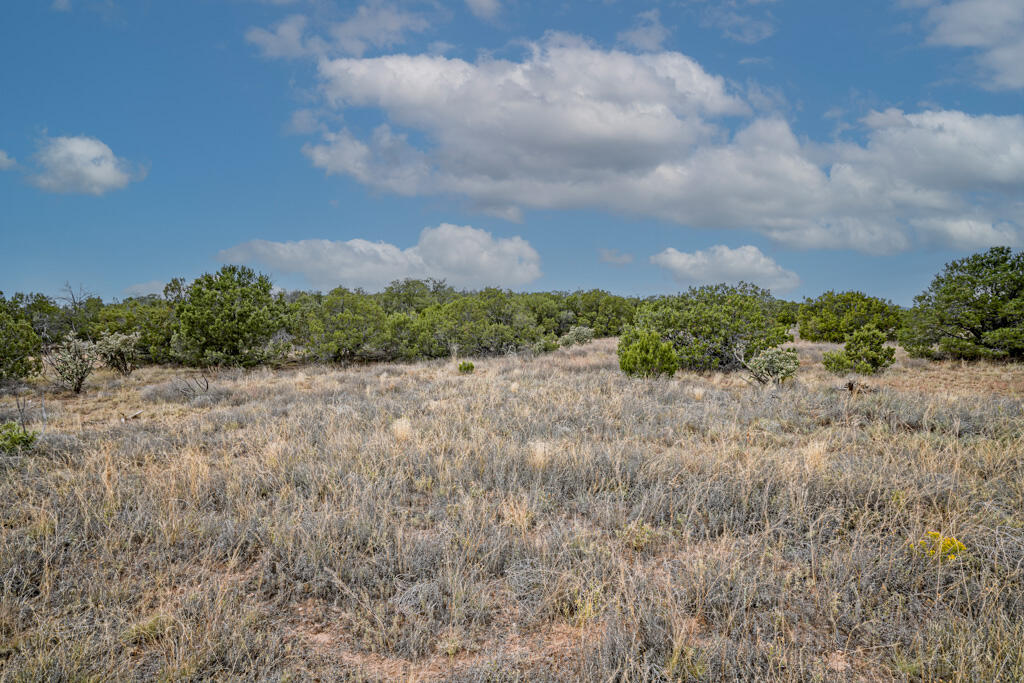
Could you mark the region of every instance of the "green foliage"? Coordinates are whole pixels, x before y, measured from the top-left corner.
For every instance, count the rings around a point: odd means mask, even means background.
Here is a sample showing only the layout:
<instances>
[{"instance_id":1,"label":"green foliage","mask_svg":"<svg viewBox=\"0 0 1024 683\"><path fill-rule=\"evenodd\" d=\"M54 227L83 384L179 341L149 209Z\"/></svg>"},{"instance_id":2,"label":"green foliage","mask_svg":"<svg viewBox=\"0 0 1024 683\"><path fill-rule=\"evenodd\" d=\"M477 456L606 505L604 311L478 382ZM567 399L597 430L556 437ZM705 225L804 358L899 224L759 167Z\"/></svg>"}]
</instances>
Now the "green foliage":
<instances>
[{"instance_id":1,"label":"green foliage","mask_svg":"<svg viewBox=\"0 0 1024 683\"><path fill-rule=\"evenodd\" d=\"M800 365L797 351L793 349L783 349L778 347L763 350L746 362L746 368L754 380L761 384L779 384L795 375Z\"/></svg>"},{"instance_id":2,"label":"green foliage","mask_svg":"<svg viewBox=\"0 0 1024 683\"><path fill-rule=\"evenodd\" d=\"M139 331L128 334L116 332L103 332L96 343L97 356L102 364L124 376L129 376L136 367L139 359L138 345L140 337Z\"/></svg>"},{"instance_id":3,"label":"green foliage","mask_svg":"<svg viewBox=\"0 0 1024 683\"><path fill-rule=\"evenodd\" d=\"M764 350L792 340L785 325L777 320L771 293L747 282L734 286L723 284L694 288L681 295L651 300L641 304L636 314L636 327L653 332L663 341L672 345L681 368L696 370L716 370L731 371L743 368L745 363Z\"/></svg>"},{"instance_id":4,"label":"green foliage","mask_svg":"<svg viewBox=\"0 0 1024 683\"><path fill-rule=\"evenodd\" d=\"M159 364L172 362L176 359L172 345L176 323L173 303L157 295L148 295L142 297L130 298L118 303L106 305L99 313L93 328L93 336L100 339L105 334L138 335L135 344L137 355L136 364L146 361Z\"/></svg>"},{"instance_id":5,"label":"green foliage","mask_svg":"<svg viewBox=\"0 0 1024 683\"><path fill-rule=\"evenodd\" d=\"M842 351L830 352L823 355L823 364L829 371L840 375L851 371L861 374L877 374L892 365L895 359L895 349L885 346L886 339L885 334L872 325L868 325L853 333L847 341Z\"/></svg>"},{"instance_id":6,"label":"green foliage","mask_svg":"<svg viewBox=\"0 0 1024 683\"><path fill-rule=\"evenodd\" d=\"M814 299L807 299L799 308L799 335L803 340L842 343L850 335L867 325L872 325L884 333L887 339L894 340L901 321L901 310L889 301L867 295L858 291L850 291L838 293L831 290Z\"/></svg>"},{"instance_id":7,"label":"green foliage","mask_svg":"<svg viewBox=\"0 0 1024 683\"><path fill-rule=\"evenodd\" d=\"M12 316L8 309L2 305L4 301L0 294L0 381L19 380L41 372L41 340L27 320Z\"/></svg>"},{"instance_id":8,"label":"green foliage","mask_svg":"<svg viewBox=\"0 0 1024 683\"><path fill-rule=\"evenodd\" d=\"M80 393L87 377L92 373L99 358L98 351L94 342L78 337L75 333L71 333L51 349L46 361L57 375L59 383L76 393Z\"/></svg>"},{"instance_id":9,"label":"green foliage","mask_svg":"<svg viewBox=\"0 0 1024 683\"><path fill-rule=\"evenodd\" d=\"M1024 252L1015 253L1008 247L994 247L988 251L948 263L923 293L915 297L915 305L907 315L899 337L900 344L914 357L939 358L1024 360Z\"/></svg>"},{"instance_id":10,"label":"green foliage","mask_svg":"<svg viewBox=\"0 0 1024 683\"><path fill-rule=\"evenodd\" d=\"M458 367L458 371L463 374L470 374L474 372L475 368L474 363L469 361L465 361L460 363Z\"/></svg>"},{"instance_id":11,"label":"green foliage","mask_svg":"<svg viewBox=\"0 0 1024 683\"><path fill-rule=\"evenodd\" d=\"M333 290L325 297L321 306L311 310L308 320L310 347L315 356L323 360L348 362L384 359L384 332L386 321L385 311L374 299L361 292L356 292L340 287Z\"/></svg>"},{"instance_id":12,"label":"green foliage","mask_svg":"<svg viewBox=\"0 0 1024 683\"><path fill-rule=\"evenodd\" d=\"M215 274L205 274L196 279L177 300L175 307L176 324L172 345L177 356L184 363L197 366L224 365L253 366L282 353L280 345L271 344L273 336L285 326L284 303L272 295L272 283L266 275L257 275L248 267L229 265L223 267Z\"/></svg>"},{"instance_id":13,"label":"green foliage","mask_svg":"<svg viewBox=\"0 0 1024 683\"><path fill-rule=\"evenodd\" d=\"M588 343L594 339L595 334L593 329L585 326L572 326L567 333L559 339L559 344L563 347L567 348L576 345L582 345Z\"/></svg>"},{"instance_id":14,"label":"green foliage","mask_svg":"<svg viewBox=\"0 0 1024 683\"><path fill-rule=\"evenodd\" d=\"M30 449L38 436L38 432L25 430L23 427L14 422L6 422L0 425L0 452L17 452Z\"/></svg>"},{"instance_id":15,"label":"green foliage","mask_svg":"<svg viewBox=\"0 0 1024 683\"><path fill-rule=\"evenodd\" d=\"M678 358L671 343L663 341L658 333L649 329L629 328L621 335L618 346L618 357L621 370L630 376L653 377L664 375L671 377L679 368Z\"/></svg>"}]
</instances>

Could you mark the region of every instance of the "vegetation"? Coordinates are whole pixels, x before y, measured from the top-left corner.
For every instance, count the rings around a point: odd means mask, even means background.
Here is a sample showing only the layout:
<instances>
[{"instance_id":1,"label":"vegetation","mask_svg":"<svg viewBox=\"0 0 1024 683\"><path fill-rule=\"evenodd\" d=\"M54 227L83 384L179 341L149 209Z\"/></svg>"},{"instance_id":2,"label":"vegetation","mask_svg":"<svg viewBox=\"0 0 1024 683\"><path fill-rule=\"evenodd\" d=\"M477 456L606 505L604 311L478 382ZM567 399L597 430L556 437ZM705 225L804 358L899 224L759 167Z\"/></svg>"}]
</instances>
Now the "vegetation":
<instances>
[{"instance_id":1,"label":"vegetation","mask_svg":"<svg viewBox=\"0 0 1024 683\"><path fill-rule=\"evenodd\" d=\"M115 332L104 332L96 343L96 350L98 358L104 366L113 370L124 376L129 376L137 366L139 357L138 346L141 336L138 332L127 334Z\"/></svg>"},{"instance_id":2,"label":"vegetation","mask_svg":"<svg viewBox=\"0 0 1024 683\"><path fill-rule=\"evenodd\" d=\"M28 321L14 315L5 307L2 293L0 293L0 382L23 379L41 371L41 340Z\"/></svg>"},{"instance_id":3,"label":"vegetation","mask_svg":"<svg viewBox=\"0 0 1024 683\"><path fill-rule=\"evenodd\" d=\"M630 328L620 337L618 348L619 368L629 376L646 377L673 376L679 367L678 358L671 343L662 340L661 336L655 331L637 328Z\"/></svg>"},{"instance_id":4,"label":"vegetation","mask_svg":"<svg viewBox=\"0 0 1024 683\"><path fill-rule=\"evenodd\" d=\"M572 326L559 340L559 345L563 347L570 347L576 345L582 345L588 343L594 339L595 335L593 328L582 326Z\"/></svg>"},{"instance_id":5,"label":"vegetation","mask_svg":"<svg viewBox=\"0 0 1024 683\"><path fill-rule=\"evenodd\" d=\"M760 384L777 385L795 376L800 364L797 351L793 349L784 349L775 347L766 349L744 363L745 367L754 381Z\"/></svg>"},{"instance_id":6,"label":"vegetation","mask_svg":"<svg viewBox=\"0 0 1024 683\"><path fill-rule=\"evenodd\" d=\"M24 426L12 421L0 423L0 453L12 453L24 451L32 447L38 435L38 432L25 430Z\"/></svg>"},{"instance_id":7,"label":"vegetation","mask_svg":"<svg viewBox=\"0 0 1024 683\"><path fill-rule=\"evenodd\" d=\"M851 335L842 350L823 354L823 365L832 373L842 375L851 371L861 374L877 374L892 365L895 360L895 348L885 347L886 335L872 325L867 325Z\"/></svg>"},{"instance_id":8,"label":"vegetation","mask_svg":"<svg viewBox=\"0 0 1024 683\"><path fill-rule=\"evenodd\" d=\"M464 361L459 364L458 369L461 374L470 374L474 372L475 366L473 362L469 361Z\"/></svg>"},{"instance_id":9,"label":"vegetation","mask_svg":"<svg viewBox=\"0 0 1024 683\"><path fill-rule=\"evenodd\" d=\"M663 342L670 344L676 356L678 367L690 370L718 370L729 371L742 369L744 364L763 351L792 340L784 323L779 322L775 315L777 310L770 292L748 283L741 283L735 287L723 284L691 289L686 293L673 297L665 297L645 302L637 310L634 327L655 335ZM650 342L644 341L645 348L655 350Z\"/></svg>"},{"instance_id":10,"label":"vegetation","mask_svg":"<svg viewBox=\"0 0 1024 683\"><path fill-rule=\"evenodd\" d=\"M282 348L271 344L272 337L284 327L284 307L282 302L273 296L271 280L243 266L224 266L215 274L204 274L187 287L175 307L176 328L171 343L177 357L187 364L199 366L224 365L252 366L273 358L281 353Z\"/></svg>"},{"instance_id":11,"label":"vegetation","mask_svg":"<svg viewBox=\"0 0 1024 683\"><path fill-rule=\"evenodd\" d=\"M929 358L1024 360L1024 252L1014 252L1008 247L994 247L988 251L951 262L936 276L927 290L917 296L899 336L900 343L911 356Z\"/></svg>"},{"instance_id":12,"label":"vegetation","mask_svg":"<svg viewBox=\"0 0 1024 683\"><path fill-rule=\"evenodd\" d=\"M888 340L894 341L901 322L902 311L889 301L867 295L858 291L850 291L839 293L830 290L814 299L807 299L800 307L798 317L800 338L809 341L824 341L838 343L843 343L850 335L868 325L872 325L883 333Z\"/></svg>"},{"instance_id":13,"label":"vegetation","mask_svg":"<svg viewBox=\"0 0 1024 683\"><path fill-rule=\"evenodd\" d=\"M95 343L81 338L72 333L52 348L46 357L46 361L57 377L58 382L75 393L80 393L86 380L93 372L100 357Z\"/></svg>"},{"instance_id":14,"label":"vegetation","mask_svg":"<svg viewBox=\"0 0 1024 683\"><path fill-rule=\"evenodd\" d=\"M767 393L752 389L741 374L680 372L662 381L634 381L619 370L612 339L534 357L525 354L476 359L477 373L457 377L449 359L387 366L313 364L275 369L207 371L209 391L185 396L172 381L201 377L189 368L142 367L127 378L102 369L89 379L98 388L84 400L62 392L47 396L49 420L31 450L0 455L0 678L7 680L267 680L646 681L1021 680L1024 676L1024 574L1020 571L1024 540L1020 447L1024 434L1024 365L928 363L900 356L891 372L864 379L875 391L849 394L814 359L819 345L798 341L798 376ZM0 395L0 423L15 414L14 397ZM145 412L123 423L126 407Z\"/></svg>"}]
</instances>

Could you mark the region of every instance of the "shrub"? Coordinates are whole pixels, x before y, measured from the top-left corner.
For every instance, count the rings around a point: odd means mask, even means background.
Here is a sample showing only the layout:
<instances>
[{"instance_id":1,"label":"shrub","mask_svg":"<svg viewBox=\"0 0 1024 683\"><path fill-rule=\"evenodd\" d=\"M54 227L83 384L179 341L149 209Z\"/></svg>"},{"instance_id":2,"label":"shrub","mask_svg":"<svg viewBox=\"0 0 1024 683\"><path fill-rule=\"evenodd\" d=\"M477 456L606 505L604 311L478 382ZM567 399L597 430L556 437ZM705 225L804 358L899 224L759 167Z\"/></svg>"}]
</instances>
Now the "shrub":
<instances>
[{"instance_id":1,"label":"shrub","mask_svg":"<svg viewBox=\"0 0 1024 683\"><path fill-rule=\"evenodd\" d=\"M576 345L583 345L593 340L594 336L594 329L584 326L572 326L566 334L562 336L559 340L560 345L567 348Z\"/></svg>"},{"instance_id":2,"label":"shrub","mask_svg":"<svg viewBox=\"0 0 1024 683\"><path fill-rule=\"evenodd\" d=\"M650 377L657 377L661 375L672 376L679 369L679 362L672 345L662 340L659 334L650 330L633 328L626 331L620 338L618 349L619 364L622 371L631 376Z\"/></svg>"},{"instance_id":3,"label":"shrub","mask_svg":"<svg viewBox=\"0 0 1024 683\"><path fill-rule=\"evenodd\" d=\"M994 247L988 251L948 263L942 272L935 277L927 290L915 298L915 305L907 315L904 326L899 335L900 344L914 357L940 358L1024 360L1024 252L1015 253L1008 247Z\"/></svg>"},{"instance_id":4,"label":"shrub","mask_svg":"<svg viewBox=\"0 0 1024 683\"><path fill-rule=\"evenodd\" d=\"M137 348L140 338L140 333L136 332L128 334L104 332L96 343L96 350L98 357L102 364L124 376L129 376L137 366L139 355Z\"/></svg>"},{"instance_id":5,"label":"shrub","mask_svg":"<svg viewBox=\"0 0 1024 683\"><path fill-rule=\"evenodd\" d=\"M761 384L779 384L795 375L800 365L796 349L784 349L776 347L764 350L745 363L746 368L754 380Z\"/></svg>"},{"instance_id":6,"label":"shrub","mask_svg":"<svg viewBox=\"0 0 1024 683\"><path fill-rule=\"evenodd\" d=\"M22 379L41 371L41 340L27 320L16 318L0 307L0 381Z\"/></svg>"},{"instance_id":7,"label":"shrub","mask_svg":"<svg viewBox=\"0 0 1024 683\"><path fill-rule=\"evenodd\" d=\"M0 451L5 452L16 452L29 449L34 443L38 435L38 432L28 430L14 422L7 422L0 425Z\"/></svg>"},{"instance_id":8,"label":"shrub","mask_svg":"<svg viewBox=\"0 0 1024 683\"><path fill-rule=\"evenodd\" d=\"M822 362L826 369L836 374L844 374L851 371L861 374L876 374L882 372L895 361L895 349L885 346L886 336L871 324L853 333L846 342L843 350L824 354Z\"/></svg>"},{"instance_id":9,"label":"shrub","mask_svg":"<svg viewBox=\"0 0 1024 683\"><path fill-rule=\"evenodd\" d=\"M339 286L328 294L321 305L312 309L308 322L310 348L317 357L323 360L342 361L358 361L379 360L383 358L384 336L387 319L385 311L374 299L359 291L354 292Z\"/></svg>"},{"instance_id":10,"label":"shrub","mask_svg":"<svg viewBox=\"0 0 1024 683\"><path fill-rule=\"evenodd\" d=\"M98 354L95 343L80 338L73 332L53 348L47 358L47 362L55 372L59 381L62 385L76 393L80 393L86 379L92 372L98 359Z\"/></svg>"},{"instance_id":11,"label":"shrub","mask_svg":"<svg viewBox=\"0 0 1024 683\"><path fill-rule=\"evenodd\" d=\"M224 365L252 366L280 354L283 350L280 345L271 345L272 338L284 325L284 304L273 296L271 282L266 275L257 275L248 267L228 265L223 267L215 274L205 274L196 279L179 297L175 307L176 323L173 345L180 360L194 366Z\"/></svg>"},{"instance_id":12,"label":"shrub","mask_svg":"<svg viewBox=\"0 0 1024 683\"><path fill-rule=\"evenodd\" d=\"M888 340L895 340L897 331L901 322L901 310L889 301L867 295L858 291L837 292L829 291L814 299L808 299L799 307L799 334L802 339L810 341L823 341L841 343L854 332L869 324L883 332Z\"/></svg>"},{"instance_id":13,"label":"shrub","mask_svg":"<svg viewBox=\"0 0 1024 683\"><path fill-rule=\"evenodd\" d=\"M734 286L723 284L690 289L687 293L646 302L637 310L636 328L649 330L673 347L680 367L695 370L737 370L760 352L792 340L785 325L778 321L771 293L747 282Z\"/></svg>"},{"instance_id":14,"label":"shrub","mask_svg":"<svg viewBox=\"0 0 1024 683\"><path fill-rule=\"evenodd\" d=\"M463 374L470 374L474 372L475 368L474 364L469 361L462 361L458 367L458 371Z\"/></svg>"}]
</instances>

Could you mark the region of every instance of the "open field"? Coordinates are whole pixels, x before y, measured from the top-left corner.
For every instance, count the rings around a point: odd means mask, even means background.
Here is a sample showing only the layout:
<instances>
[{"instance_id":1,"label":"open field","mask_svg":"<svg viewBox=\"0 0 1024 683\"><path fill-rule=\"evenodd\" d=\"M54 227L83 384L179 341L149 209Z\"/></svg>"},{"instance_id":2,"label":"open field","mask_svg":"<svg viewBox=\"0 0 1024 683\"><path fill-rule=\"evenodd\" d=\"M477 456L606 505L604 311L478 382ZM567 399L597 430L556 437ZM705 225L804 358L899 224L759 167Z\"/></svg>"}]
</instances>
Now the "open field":
<instances>
[{"instance_id":1,"label":"open field","mask_svg":"<svg viewBox=\"0 0 1024 683\"><path fill-rule=\"evenodd\" d=\"M902 359L864 393L850 394L817 363L824 345L800 344L803 366L796 380L775 391L749 386L738 376L680 374L668 381L631 380L617 369L614 339L541 357L478 359L474 375L459 375L451 361L341 369L322 367L213 373L208 391L187 399L171 381L196 371L146 367L125 380L105 372L91 378L83 395L49 394L47 430L32 454L0 456L0 680L202 678L361 680L1024 680L1024 367L930 363ZM965 551L929 554L928 531L963 542ZM0 420L15 417L14 398L2 397Z\"/></svg>"}]
</instances>

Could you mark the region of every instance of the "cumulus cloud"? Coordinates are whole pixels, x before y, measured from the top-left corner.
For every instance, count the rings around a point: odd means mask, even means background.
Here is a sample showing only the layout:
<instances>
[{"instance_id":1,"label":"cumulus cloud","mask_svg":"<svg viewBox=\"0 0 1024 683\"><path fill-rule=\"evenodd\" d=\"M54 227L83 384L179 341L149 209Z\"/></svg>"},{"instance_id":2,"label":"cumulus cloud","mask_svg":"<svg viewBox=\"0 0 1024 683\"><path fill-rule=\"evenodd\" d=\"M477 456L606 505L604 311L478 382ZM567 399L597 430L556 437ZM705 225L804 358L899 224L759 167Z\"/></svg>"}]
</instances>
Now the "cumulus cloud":
<instances>
[{"instance_id":1,"label":"cumulus cloud","mask_svg":"<svg viewBox=\"0 0 1024 683\"><path fill-rule=\"evenodd\" d=\"M389 48L404 42L408 33L424 32L430 25L426 18L418 14L404 10L383 1L376 0L358 7L351 17L343 21L325 24L323 36L312 32L309 17L299 14L289 16L270 29L251 27L246 33L246 40L259 48L263 55L269 58L321 57L337 53L360 56L371 48Z\"/></svg>"},{"instance_id":2,"label":"cumulus cloud","mask_svg":"<svg viewBox=\"0 0 1024 683\"><path fill-rule=\"evenodd\" d=\"M501 10L501 5L499 0L466 0L466 4L472 13L479 18L487 20L494 19Z\"/></svg>"},{"instance_id":3,"label":"cumulus cloud","mask_svg":"<svg viewBox=\"0 0 1024 683\"><path fill-rule=\"evenodd\" d=\"M340 285L378 290L394 280L408 277L446 279L453 287L476 288L487 286L517 287L530 283L541 276L539 255L529 243L520 237L496 238L489 232L469 226L459 226L445 223L433 228L424 228L416 245L403 249L393 244L356 239L346 241L308 240L285 242L253 240L222 251L217 255L222 262L257 263L278 271L303 275L313 287L328 290Z\"/></svg>"},{"instance_id":4,"label":"cumulus cloud","mask_svg":"<svg viewBox=\"0 0 1024 683\"><path fill-rule=\"evenodd\" d=\"M329 173L344 174L377 189L408 196L452 195L466 198L478 210L518 221L523 209L601 209L646 216L692 227L754 229L786 245L804 248L850 248L882 254L909 248L916 242L985 247L995 235L1005 243L1020 243L1022 219L1018 197L1024 189L1024 116L970 115L959 111L873 112L858 123L863 143L818 144L797 138L786 121L771 112L763 88L736 92L687 56L671 51L637 54L596 48L579 39L555 34L532 46L522 60L479 59L476 63L435 55L390 55L367 59L342 58L318 62L325 107L342 111L349 107L378 109L387 120L365 137L345 128L327 132L303 149L313 164ZM942 220L958 229L936 230Z\"/></svg>"},{"instance_id":5,"label":"cumulus cloud","mask_svg":"<svg viewBox=\"0 0 1024 683\"><path fill-rule=\"evenodd\" d=\"M660 13L657 8L638 14L634 27L618 34L617 38L619 42L627 44L641 50L654 51L661 49L662 45L669 35L669 30L660 22Z\"/></svg>"},{"instance_id":6,"label":"cumulus cloud","mask_svg":"<svg viewBox=\"0 0 1024 683\"><path fill-rule=\"evenodd\" d=\"M6 151L0 149L0 171L7 170L14 168L17 164L14 158L9 156Z\"/></svg>"},{"instance_id":7,"label":"cumulus cloud","mask_svg":"<svg viewBox=\"0 0 1024 683\"><path fill-rule=\"evenodd\" d=\"M601 262L617 265L626 265L632 263L634 260L634 255L630 253L622 252L616 249L601 249L599 253Z\"/></svg>"},{"instance_id":8,"label":"cumulus cloud","mask_svg":"<svg viewBox=\"0 0 1024 683\"><path fill-rule=\"evenodd\" d=\"M675 280L681 284L690 285L747 281L775 291L785 291L793 289L799 285L799 277L792 271L785 269L755 246L745 245L734 249L724 245L716 245L704 250L699 250L692 253L681 252L673 248L668 248L650 258L651 262L669 271Z\"/></svg>"},{"instance_id":9,"label":"cumulus cloud","mask_svg":"<svg viewBox=\"0 0 1024 683\"><path fill-rule=\"evenodd\" d=\"M84 136L46 138L35 158L41 171L30 178L37 187L50 192L101 195L107 192L125 187L131 182L142 179L146 173L126 160L116 157L108 145L95 138Z\"/></svg>"},{"instance_id":10,"label":"cumulus cloud","mask_svg":"<svg viewBox=\"0 0 1024 683\"><path fill-rule=\"evenodd\" d=\"M983 74L983 84L991 89L1012 90L1024 89L1024 4L1018 0L952 0L948 2L933 0L917 0L910 5L927 7L926 22L930 32L927 42L936 45L971 49L976 51L975 59Z\"/></svg>"}]
</instances>

